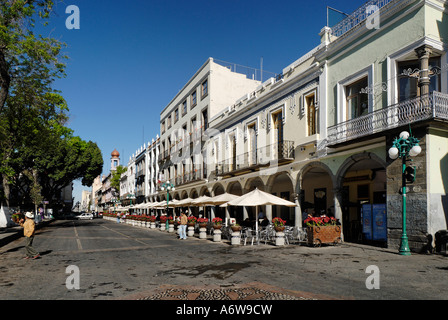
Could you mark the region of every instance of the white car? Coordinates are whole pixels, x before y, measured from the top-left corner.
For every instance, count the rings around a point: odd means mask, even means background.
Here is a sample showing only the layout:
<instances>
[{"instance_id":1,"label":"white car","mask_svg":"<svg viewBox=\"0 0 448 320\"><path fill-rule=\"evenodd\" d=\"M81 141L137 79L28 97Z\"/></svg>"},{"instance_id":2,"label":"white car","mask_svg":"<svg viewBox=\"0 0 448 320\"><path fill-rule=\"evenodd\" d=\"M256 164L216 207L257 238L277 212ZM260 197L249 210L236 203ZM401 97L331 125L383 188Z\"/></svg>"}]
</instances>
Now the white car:
<instances>
[{"instance_id":1,"label":"white car","mask_svg":"<svg viewBox=\"0 0 448 320\"><path fill-rule=\"evenodd\" d=\"M93 214L89 213L83 213L80 215L76 217L79 219L86 219L93 220Z\"/></svg>"}]
</instances>

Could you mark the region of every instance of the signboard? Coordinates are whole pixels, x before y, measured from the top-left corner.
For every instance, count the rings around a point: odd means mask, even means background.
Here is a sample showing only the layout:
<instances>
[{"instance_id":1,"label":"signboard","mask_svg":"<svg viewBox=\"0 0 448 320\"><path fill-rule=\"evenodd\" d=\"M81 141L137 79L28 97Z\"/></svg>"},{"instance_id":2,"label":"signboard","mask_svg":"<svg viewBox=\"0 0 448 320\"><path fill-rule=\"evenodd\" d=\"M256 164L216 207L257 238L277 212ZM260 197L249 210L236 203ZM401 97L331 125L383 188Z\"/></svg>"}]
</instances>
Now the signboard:
<instances>
[{"instance_id":1,"label":"signboard","mask_svg":"<svg viewBox=\"0 0 448 320\"><path fill-rule=\"evenodd\" d=\"M386 204L366 204L362 206L362 227L364 235L366 240L381 241L387 241L387 211Z\"/></svg>"},{"instance_id":2,"label":"signboard","mask_svg":"<svg viewBox=\"0 0 448 320\"><path fill-rule=\"evenodd\" d=\"M362 226L364 235L366 240L372 240L372 205L370 204L366 204L362 205Z\"/></svg>"},{"instance_id":3,"label":"signboard","mask_svg":"<svg viewBox=\"0 0 448 320\"><path fill-rule=\"evenodd\" d=\"M373 205L372 206L372 220L373 222L372 226L373 240L379 241L378 240L386 241L387 239L387 213L386 204L375 204Z\"/></svg>"}]
</instances>

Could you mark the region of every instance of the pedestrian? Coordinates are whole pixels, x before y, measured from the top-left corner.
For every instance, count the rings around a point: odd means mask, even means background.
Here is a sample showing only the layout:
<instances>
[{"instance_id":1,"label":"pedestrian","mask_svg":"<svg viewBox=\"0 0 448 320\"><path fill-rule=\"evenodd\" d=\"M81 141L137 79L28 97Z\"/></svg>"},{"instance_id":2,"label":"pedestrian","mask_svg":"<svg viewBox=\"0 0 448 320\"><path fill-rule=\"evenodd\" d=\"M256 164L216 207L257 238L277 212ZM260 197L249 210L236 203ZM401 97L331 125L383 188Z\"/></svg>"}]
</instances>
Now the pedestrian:
<instances>
[{"instance_id":1,"label":"pedestrian","mask_svg":"<svg viewBox=\"0 0 448 320\"><path fill-rule=\"evenodd\" d=\"M187 239L186 233L186 229L188 221L186 214L182 210L180 220L180 233L179 238L182 239Z\"/></svg>"},{"instance_id":2,"label":"pedestrian","mask_svg":"<svg viewBox=\"0 0 448 320\"><path fill-rule=\"evenodd\" d=\"M24 229L24 235L26 238L26 243L25 247L26 251L26 255L25 259L36 259L40 257L40 254L34 249L32 245L34 240L35 232L35 227L34 216L31 212L27 212L25 215L25 220L23 219L20 220L20 224Z\"/></svg>"}]
</instances>

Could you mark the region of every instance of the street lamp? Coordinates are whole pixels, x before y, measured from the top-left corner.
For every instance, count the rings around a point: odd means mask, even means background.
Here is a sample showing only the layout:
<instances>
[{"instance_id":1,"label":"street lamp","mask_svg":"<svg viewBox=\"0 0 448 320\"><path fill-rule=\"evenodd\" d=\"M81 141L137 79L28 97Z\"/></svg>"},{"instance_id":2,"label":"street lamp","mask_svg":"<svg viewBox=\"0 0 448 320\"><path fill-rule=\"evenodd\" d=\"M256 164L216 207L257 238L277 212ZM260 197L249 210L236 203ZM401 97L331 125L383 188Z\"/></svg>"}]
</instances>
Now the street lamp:
<instances>
[{"instance_id":1,"label":"street lamp","mask_svg":"<svg viewBox=\"0 0 448 320\"><path fill-rule=\"evenodd\" d=\"M405 131L400 134L399 138L395 139L392 146L389 150L389 157L394 160L401 158L402 160L402 216L403 222L401 242L399 254L407 256L411 255L409 247L406 229L406 183L409 182L411 183L415 181L415 167L407 166L408 156L413 157L417 156L421 153L422 149L419 145L419 140L409 134L409 133Z\"/></svg>"},{"instance_id":2,"label":"street lamp","mask_svg":"<svg viewBox=\"0 0 448 320\"><path fill-rule=\"evenodd\" d=\"M128 209L131 209L132 205L132 200L136 198L134 194L131 193L127 195L126 198L130 200L130 208Z\"/></svg>"},{"instance_id":3,"label":"street lamp","mask_svg":"<svg viewBox=\"0 0 448 320\"><path fill-rule=\"evenodd\" d=\"M116 205L121 203L119 199L115 198L114 199L113 197L112 202L114 205L114 216L116 213ZM120 219L117 214L117 223L121 222L120 221Z\"/></svg>"},{"instance_id":4,"label":"street lamp","mask_svg":"<svg viewBox=\"0 0 448 320\"><path fill-rule=\"evenodd\" d=\"M170 181L165 181L161 186L161 190L164 191L166 190L167 194L167 209L166 211L168 215L169 197L169 192L171 191L175 191L175 187L174 184L171 184ZM168 219L166 222L166 226L168 229Z\"/></svg>"}]
</instances>

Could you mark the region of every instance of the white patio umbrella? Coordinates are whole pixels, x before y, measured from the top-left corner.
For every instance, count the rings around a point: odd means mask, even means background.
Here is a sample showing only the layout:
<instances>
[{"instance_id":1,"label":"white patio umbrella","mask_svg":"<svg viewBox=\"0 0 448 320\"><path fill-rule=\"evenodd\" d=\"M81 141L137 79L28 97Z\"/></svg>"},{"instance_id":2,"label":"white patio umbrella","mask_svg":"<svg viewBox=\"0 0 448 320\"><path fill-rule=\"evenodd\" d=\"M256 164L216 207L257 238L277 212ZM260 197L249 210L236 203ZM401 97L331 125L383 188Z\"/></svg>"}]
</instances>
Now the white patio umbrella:
<instances>
[{"instance_id":1,"label":"white patio umbrella","mask_svg":"<svg viewBox=\"0 0 448 320\"><path fill-rule=\"evenodd\" d=\"M215 206L222 205L220 206L226 205L225 211L227 212L225 214L226 218L226 227L227 225L227 218L230 218L229 212L226 204L230 201L235 200L239 198L239 196L228 193L225 193L211 198L207 200L206 205L209 206Z\"/></svg>"},{"instance_id":2,"label":"white patio umbrella","mask_svg":"<svg viewBox=\"0 0 448 320\"><path fill-rule=\"evenodd\" d=\"M209 198L205 203L207 205L221 205L230 201L232 201L237 199L240 197L235 195L227 193L226 193L213 197Z\"/></svg>"},{"instance_id":3,"label":"white patio umbrella","mask_svg":"<svg viewBox=\"0 0 448 320\"><path fill-rule=\"evenodd\" d=\"M170 201L169 199L168 207L177 207L177 204L181 201L176 199L171 199Z\"/></svg>"},{"instance_id":4,"label":"white patio umbrella","mask_svg":"<svg viewBox=\"0 0 448 320\"><path fill-rule=\"evenodd\" d=\"M194 199L190 198L186 198L186 199L181 200L178 202L176 204L177 207L182 207L189 206Z\"/></svg>"},{"instance_id":5,"label":"white patio umbrella","mask_svg":"<svg viewBox=\"0 0 448 320\"><path fill-rule=\"evenodd\" d=\"M236 199L226 203L226 205L231 206L256 206L256 229L258 232L258 206L265 205L278 205L282 206L295 207L296 205L295 203L288 201L268 193L261 191L257 187L256 189Z\"/></svg>"},{"instance_id":6,"label":"white patio umbrella","mask_svg":"<svg viewBox=\"0 0 448 320\"><path fill-rule=\"evenodd\" d=\"M191 201L191 204L198 206L204 206L207 200L208 200L212 197L207 196L203 195L205 196L202 196Z\"/></svg>"}]
</instances>

